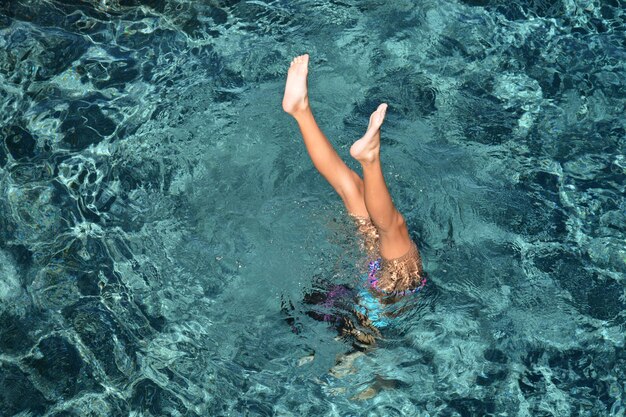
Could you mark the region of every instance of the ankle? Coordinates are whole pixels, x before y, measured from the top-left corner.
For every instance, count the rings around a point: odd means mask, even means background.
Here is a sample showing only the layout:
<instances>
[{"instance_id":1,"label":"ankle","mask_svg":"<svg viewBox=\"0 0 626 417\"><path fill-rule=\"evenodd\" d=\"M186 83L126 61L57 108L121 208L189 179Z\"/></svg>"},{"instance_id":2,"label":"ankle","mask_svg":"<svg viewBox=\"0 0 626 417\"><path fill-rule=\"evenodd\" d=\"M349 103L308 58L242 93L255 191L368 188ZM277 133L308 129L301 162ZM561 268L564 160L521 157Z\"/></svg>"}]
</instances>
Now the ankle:
<instances>
[{"instance_id":1,"label":"ankle","mask_svg":"<svg viewBox=\"0 0 626 417\"><path fill-rule=\"evenodd\" d=\"M363 167L377 166L380 165L380 148L379 146L373 149L368 149L367 152L362 153L357 160L360 162Z\"/></svg>"},{"instance_id":2,"label":"ankle","mask_svg":"<svg viewBox=\"0 0 626 417\"><path fill-rule=\"evenodd\" d=\"M298 121L309 118L312 116L312 112L307 100L305 103L297 108L290 111L288 113Z\"/></svg>"},{"instance_id":3,"label":"ankle","mask_svg":"<svg viewBox=\"0 0 626 417\"><path fill-rule=\"evenodd\" d=\"M296 118L303 114L310 111L308 96L306 93L302 96L298 97L287 97L287 94L283 99L282 106L284 111L292 116Z\"/></svg>"}]
</instances>

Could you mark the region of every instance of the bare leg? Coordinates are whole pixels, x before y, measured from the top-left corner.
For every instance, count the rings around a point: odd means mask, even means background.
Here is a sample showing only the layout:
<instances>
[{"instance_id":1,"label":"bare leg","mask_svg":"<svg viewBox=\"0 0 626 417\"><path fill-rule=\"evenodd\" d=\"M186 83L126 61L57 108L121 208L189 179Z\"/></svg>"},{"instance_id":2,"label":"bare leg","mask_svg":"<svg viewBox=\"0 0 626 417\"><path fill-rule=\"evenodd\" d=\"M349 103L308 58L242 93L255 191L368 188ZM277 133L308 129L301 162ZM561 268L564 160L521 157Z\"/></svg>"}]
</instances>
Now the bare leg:
<instances>
[{"instance_id":1,"label":"bare leg","mask_svg":"<svg viewBox=\"0 0 626 417\"><path fill-rule=\"evenodd\" d=\"M408 252L412 244L404 218L394 206L383 176L380 158L380 128L383 122L387 105L382 103L371 116L367 131L364 136L353 144L350 150L351 155L362 164L363 172L365 205L372 221L378 230L380 237L380 252L383 257L389 259L398 258Z\"/></svg>"},{"instance_id":2,"label":"bare leg","mask_svg":"<svg viewBox=\"0 0 626 417\"><path fill-rule=\"evenodd\" d=\"M309 56L305 54L294 58L289 69L283 101L283 109L295 118L301 131L306 148L315 167L337 192L342 199L349 213L362 217L369 217L364 198L364 189L363 180L343 162L317 124L309 105L308 97L307 80Z\"/></svg>"}]
</instances>

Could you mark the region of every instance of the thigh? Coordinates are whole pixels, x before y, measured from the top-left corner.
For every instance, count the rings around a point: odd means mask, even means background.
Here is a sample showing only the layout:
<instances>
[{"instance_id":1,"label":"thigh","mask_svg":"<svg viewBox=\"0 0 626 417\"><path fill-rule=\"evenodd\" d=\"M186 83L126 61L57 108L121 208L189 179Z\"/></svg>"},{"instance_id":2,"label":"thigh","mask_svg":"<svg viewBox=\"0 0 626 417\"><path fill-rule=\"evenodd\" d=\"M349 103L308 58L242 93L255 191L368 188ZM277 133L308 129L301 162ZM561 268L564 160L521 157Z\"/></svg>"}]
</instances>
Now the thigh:
<instances>
[{"instance_id":1,"label":"thigh","mask_svg":"<svg viewBox=\"0 0 626 417\"><path fill-rule=\"evenodd\" d=\"M382 257L388 259L398 258L409 252L413 243L410 237L407 226L403 218L398 223L384 232L379 229L379 249Z\"/></svg>"}]
</instances>

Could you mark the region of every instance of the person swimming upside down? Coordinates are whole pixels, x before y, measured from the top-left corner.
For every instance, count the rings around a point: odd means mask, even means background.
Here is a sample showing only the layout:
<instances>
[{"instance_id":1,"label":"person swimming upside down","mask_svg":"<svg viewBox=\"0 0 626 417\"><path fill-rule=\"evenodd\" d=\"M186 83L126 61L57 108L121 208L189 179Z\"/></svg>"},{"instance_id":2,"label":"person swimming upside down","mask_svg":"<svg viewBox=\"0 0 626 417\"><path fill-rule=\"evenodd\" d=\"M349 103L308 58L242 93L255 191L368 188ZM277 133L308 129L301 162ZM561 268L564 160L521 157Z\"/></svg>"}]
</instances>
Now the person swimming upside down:
<instances>
[{"instance_id":1,"label":"person swimming upside down","mask_svg":"<svg viewBox=\"0 0 626 417\"><path fill-rule=\"evenodd\" d=\"M389 317L383 312L383 307L423 288L426 282L424 277L420 255L416 244L411 240L404 217L394 206L383 175L380 157L380 129L385 117L387 104L383 103L371 114L366 134L351 146L350 155L362 165L363 179L346 165L318 126L309 104L307 82L309 55L305 54L293 59L288 72L282 106L298 123L307 151L315 167L337 192L364 239L364 245L370 260L368 273L361 288L356 293L357 302L355 314L360 325L372 331L363 333L349 319L322 314L315 315L317 319L335 322L341 333L353 336L362 344L372 345L380 329L389 325ZM306 302L331 307L351 293L351 289L340 285L333 285L327 292L310 294Z\"/></svg>"}]
</instances>

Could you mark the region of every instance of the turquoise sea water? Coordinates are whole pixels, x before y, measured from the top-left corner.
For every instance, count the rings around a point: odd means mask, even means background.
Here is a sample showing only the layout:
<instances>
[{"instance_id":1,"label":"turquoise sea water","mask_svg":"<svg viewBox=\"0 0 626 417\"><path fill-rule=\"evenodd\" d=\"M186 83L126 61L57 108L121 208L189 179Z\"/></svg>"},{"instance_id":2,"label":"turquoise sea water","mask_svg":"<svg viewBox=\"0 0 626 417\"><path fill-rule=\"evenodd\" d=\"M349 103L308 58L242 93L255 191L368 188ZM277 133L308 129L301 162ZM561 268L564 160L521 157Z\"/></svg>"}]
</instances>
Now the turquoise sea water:
<instances>
[{"instance_id":1,"label":"turquoise sea water","mask_svg":"<svg viewBox=\"0 0 626 417\"><path fill-rule=\"evenodd\" d=\"M626 304L625 189L626 5L620 0L313 1L163 0L7 0L0 4L0 416L621 416L626 410ZM359 244L339 199L312 167L293 121L280 110L284 75L292 56L311 53L310 99L319 123L346 160L350 144L363 134L370 112L383 100L390 105L383 133L383 161L391 192L421 250L430 281L409 312L396 320L377 347L354 360L351 372L340 378L328 373L338 356L351 348L323 323L308 318L302 299L320 280L352 284L358 280ZM292 300L301 331L293 333L280 308L282 299ZM370 399L352 399L376 383L386 388Z\"/></svg>"}]
</instances>

